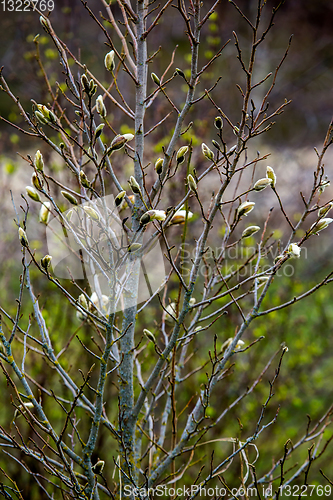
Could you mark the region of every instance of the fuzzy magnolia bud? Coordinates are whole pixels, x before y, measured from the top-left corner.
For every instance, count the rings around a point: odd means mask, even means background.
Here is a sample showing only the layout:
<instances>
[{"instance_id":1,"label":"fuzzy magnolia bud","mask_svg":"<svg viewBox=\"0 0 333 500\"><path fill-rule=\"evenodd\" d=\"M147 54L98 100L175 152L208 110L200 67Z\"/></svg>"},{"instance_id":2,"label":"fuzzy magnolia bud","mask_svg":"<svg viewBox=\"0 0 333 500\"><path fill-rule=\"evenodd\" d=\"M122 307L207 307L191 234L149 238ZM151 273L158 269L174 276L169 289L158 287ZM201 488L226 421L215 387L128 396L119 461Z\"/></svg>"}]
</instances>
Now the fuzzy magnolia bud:
<instances>
[{"instance_id":1,"label":"fuzzy magnolia bud","mask_svg":"<svg viewBox=\"0 0 333 500\"><path fill-rule=\"evenodd\" d=\"M143 214L143 215L140 220L141 224L146 224L152 220L164 221L166 218L166 214L164 210L150 210Z\"/></svg>"},{"instance_id":2,"label":"fuzzy magnolia bud","mask_svg":"<svg viewBox=\"0 0 333 500\"><path fill-rule=\"evenodd\" d=\"M250 226L245 229L242 234L242 238L246 238L250 237L256 233L261 229L259 228L261 227L253 225L255 226Z\"/></svg>"},{"instance_id":3,"label":"fuzzy magnolia bud","mask_svg":"<svg viewBox=\"0 0 333 500\"><path fill-rule=\"evenodd\" d=\"M189 174L187 178L187 180L189 188L192 192L197 193L197 186L196 182L191 174Z\"/></svg>"},{"instance_id":4,"label":"fuzzy magnolia bud","mask_svg":"<svg viewBox=\"0 0 333 500\"><path fill-rule=\"evenodd\" d=\"M128 251L132 253L136 252L141 249L142 245L143 244L138 243L134 243L132 244L128 247Z\"/></svg>"},{"instance_id":5,"label":"fuzzy magnolia bud","mask_svg":"<svg viewBox=\"0 0 333 500\"><path fill-rule=\"evenodd\" d=\"M182 164L185 160L185 156L188 151L188 146L182 146L177 152L176 157L177 165L178 165Z\"/></svg>"},{"instance_id":6,"label":"fuzzy magnolia bud","mask_svg":"<svg viewBox=\"0 0 333 500\"><path fill-rule=\"evenodd\" d=\"M113 140L108 151L108 153L109 155L112 151L119 150L125 146L126 142L131 141L134 137L134 135L132 134L124 134L122 135L117 135Z\"/></svg>"},{"instance_id":7,"label":"fuzzy magnolia bud","mask_svg":"<svg viewBox=\"0 0 333 500\"><path fill-rule=\"evenodd\" d=\"M144 334L148 339L149 340L155 344L156 343L156 339L153 333L148 330L149 329L144 329L143 332Z\"/></svg>"},{"instance_id":8,"label":"fuzzy magnolia bud","mask_svg":"<svg viewBox=\"0 0 333 500\"><path fill-rule=\"evenodd\" d=\"M293 243L291 243L288 248L288 255L292 258L299 258L301 253L301 249L297 244Z\"/></svg>"},{"instance_id":9,"label":"fuzzy magnolia bud","mask_svg":"<svg viewBox=\"0 0 333 500\"><path fill-rule=\"evenodd\" d=\"M56 118L55 114L44 105L40 104L37 104L38 111L44 116L42 117L46 120L46 124L47 122L56 123Z\"/></svg>"},{"instance_id":10,"label":"fuzzy magnolia bud","mask_svg":"<svg viewBox=\"0 0 333 500\"><path fill-rule=\"evenodd\" d=\"M331 209L333 207L333 203L331 202L329 202L329 203L319 209L318 213L318 217L322 217L328 213Z\"/></svg>"},{"instance_id":11,"label":"fuzzy magnolia bud","mask_svg":"<svg viewBox=\"0 0 333 500\"><path fill-rule=\"evenodd\" d=\"M266 177L266 178L259 179L254 185L253 188L256 191L261 191L265 189L267 187L272 184L272 179Z\"/></svg>"},{"instance_id":12,"label":"fuzzy magnolia bud","mask_svg":"<svg viewBox=\"0 0 333 500\"><path fill-rule=\"evenodd\" d=\"M193 297L192 297L189 302L189 306L192 307L195 305L196 301L197 300Z\"/></svg>"},{"instance_id":13,"label":"fuzzy magnolia bud","mask_svg":"<svg viewBox=\"0 0 333 500\"><path fill-rule=\"evenodd\" d=\"M118 194L115 199L115 206L118 207L119 207L123 200L126 194L126 191L122 191L119 193Z\"/></svg>"},{"instance_id":14,"label":"fuzzy magnolia bud","mask_svg":"<svg viewBox=\"0 0 333 500\"><path fill-rule=\"evenodd\" d=\"M102 95L99 95L96 100L96 110L99 115L103 118L105 118L107 114L106 108L104 104Z\"/></svg>"},{"instance_id":15,"label":"fuzzy magnolia bud","mask_svg":"<svg viewBox=\"0 0 333 500\"><path fill-rule=\"evenodd\" d=\"M36 110L35 113L35 115L38 120L41 124L47 124L48 122L48 121L41 112L40 112Z\"/></svg>"},{"instance_id":16,"label":"fuzzy magnolia bud","mask_svg":"<svg viewBox=\"0 0 333 500\"><path fill-rule=\"evenodd\" d=\"M151 77L154 83L159 86L160 84L160 80L158 76L154 73L151 73Z\"/></svg>"},{"instance_id":17,"label":"fuzzy magnolia bud","mask_svg":"<svg viewBox=\"0 0 333 500\"><path fill-rule=\"evenodd\" d=\"M223 128L223 121L221 117L219 116L217 116L214 121L214 124L217 129L220 130Z\"/></svg>"},{"instance_id":18,"label":"fuzzy magnolia bud","mask_svg":"<svg viewBox=\"0 0 333 500\"><path fill-rule=\"evenodd\" d=\"M28 247L29 246L29 242L28 241L27 236L24 230L20 227L18 230L19 238L20 241L22 246L24 247Z\"/></svg>"},{"instance_id":19,"label":"fuzzy magnolia bud","mask_svg":"<svg viewBox=\"0 0 333 500\"><path fill-rule=\"evenodd\" d=\"M217 141L216 140L212 140L212 143L214 147L220 151L221 151L221 147Z\"/></svg>"},{"instance_id":20,"label":"fuzzy magnolia bud","mask_svg":"<svg viewBox=\"0 0 333 500\"><path fill-rule=\"evenodd\" d=\"M158 158L155 163L155 170L158 175L160 175L162 173L163 167L163 160L164 162L163 158Z\"/></svg>"},{"instance_id":21,"label":"fuzzy magnolia bud","mask_svg":"<svg viewBox=\"0 0 333 500\"><path fill-rule=\"evenodd\" d=\"M172 319L176 317L176 304L173 302L166 307L166 314L165 318L167 322L171 322L174 320Z\"/></svg>"},{"instance_id":22,"label":"fuzzy magnolia bud","mask_svg":"<svg viewBox=\"0 0 333 500\"><path fill-rule=\"evenodd\" d=\"M80 181L82 186L86 188L89 188L90 186L90 182L89 182L87 177L85 173L81 170L79 175L80 177Z\"/></svg>"},{"instance_id":23,"label":"fuzzy magnolia bud","mask_svg":"<svg viewBox=\"0 0 333 500\"><path fill-rule=\"evenodd\" d=\"M213 161L214 159L214 155L213 151L211 151L209 147L204 143L202 143L201 147L203 155L209 160Z\"/></svg>"},{"instance_id":24,"label":"fuzzy magnolia bud","mask_svg":"<svg viewBox=\"0 0 333 500\"><path fill-rule=\"evenodd\" d=\"M180 68L176 68L175 73L175 75L179 75L180 76L186 80L185 73Z\"/></svg>"},{"instance_id":25,"label":"fuzzy magnolia bud","mask_svg":"<svg viewBox=\"0 0 333 500\"><path fill-rule=\"evenodd\" d=\"M112 50L106 54L104 60L105 67L108 71L113 72L115 68L115 64L114 59L115 55L114 50Z\"/></svg>"},{"instance_id":26,"label":"fuzzy magnolia bud","mask_svg":"<svg viewBox=\"0 0 333 500\"><path fill-rule=\"evenodd\" d=\"M51 203L47 201L48 202L44 202L41 206L39 214L39 222L40 222L46 225L48 224L50 216Z\"/></svg>"},{"instance_id":27,"label":"fuzzy magnolia bud","mask_svg":"<svg viewBox=\"0 0 333 500\"><path fill-rule=\"evenodd\" d=\"M271 187L274 188L275 188L276 182L276 176L274 170L269 166L267 166L266 171L266 177L272 181L271 183Z\"/></svg>"},{"instance_id":28,"label":"fuzzy magnolia bud","mask_svg":"<svg viewBox=\"0 0 333 500\"><path fill-rule=\"evenodd\" d=\"M61 193L64 198L68 200L71 204L76 205L78 205L77 199L71 194L69 192L62 190Z\"/></svg>"},{"instance_id":29,"label":"fuzzy magnolia bud","mask_svg":"<svg viewBox=\"0 0 333 500\"><path fill-rule=\"evenodd\" d=\"M39 178L35 172L32 175L31 179L32 183L37 190L41 190L44 182Z\"/></svg>"},{"instance_id":30,"label":"fuzzy magnolia bud","mask_svg":"<svg viewBox=\"0 0 333 500\"><path fill-rule=\"evenodd\" d=\"M96 139L99 138L102 133L104 126L103 122L102 124L98 125L96 128L95 133L95 137Z\"/></svg>"},{"instance_id":31,"label":"fuzzy magnolia bud","mask_svg":"<svg viewBox=\"0 0 333 500\"><path fill-rule=\"evenodd\" d=\"M78 296L78 301L80 305L86 309L88 309L88 303L86 298L84 294L80 294L79 298Z\"/></svg>"},{"instance_id":32,"label":"fuzzy magnolia bud","mask_svg":"<svg viewBox=\"0 0 333 500\"><path fill-rule=\"evenodd\" d=\"M282 254L280 254L276 256L274 260L274 264L277 264L280 260L284 258L284 255Z\"/></svg>"},{"instance_id":33,"label":"fuzzy magnolia bud","mask_svg":"<svg viewBox=\"0 0 333 500\"><path fill-rule=\"evenodd\" d=\"M239 218L243 216L247 216L253 209L255 205L255 203L254 202L244 201L237 209L237 214L238 218Z\"/></svg>"},{"instance_id":34,"label":"fuzzy magnolia bud","mask_svg":"<svg viewBox=\"0 0 333 500\"><path fill-rule=\"evenodd\" d=\"M90 92L90 87L88 79L86 75L84 73L81 77L81 84L85 92L89 94Z\"/></svg>"},{"instance_id":35,"label":"fuzzy magnolia bud","mask_svg":"<svg viewBox=\"0 0 333 500\"><path fill-rule=\"evenodd\" d=\"M92 466L92 470L94 473L95 474L101 474L104 468L105 464L106 463L102 460L98 460L98 462Z\"/></svg>"},{"instance_id":36,"label":"fuzzy magnolia bud","mask_svg":"<svg viewBox=\"0 0 333 500\"><path fill-rule=\"evenodd\" d=\"M87 216L92 220L97 222L98 221L100 220L100 216L98 214L92 207L88 206L84 206L82 207Z\"/></svg>"},{"instance_id":37,"label":"fuzzy magnolia bud","mask_svg":"<svg viewBox=\"0 0 333 500\"><path fill-rule=\"evenodd\" d=\"M47 269L50 265L51 264L52 256L48 255L45 255L41 260L41 265L46 271Z\"/></svg>"},{"instance_id":38,"label":"fuzzy magnolia bud","mask_svg":"<svg viewBox=\"0 0 333 500\"><path fill-rule=\"evenodd\" d=\"M37 150L35 154L34 160L34 164L37 170L41 172L44 170L44 165L43 156L40 151L41 150Z\"/></svg>"},{"instance_id":39,"label":"fuzzy magnolia bud","mask_svg":"<svg viewBox=\"0 0 333 500\"><path fill-rule=\"evenodd\" d=\"M180 209L174 214L171 220L172 225L173 224L177 224L184 223L187 217L188 220L192 218L193 217L193 213L191 211L187 211L186 213L186 210Z\"/></svg>"},{"instance_id":40,"label":"fuzzy magnolia bud","mask_svg":"<svg viewBox=\"0 0 333 500\"><path fill-rule=\"evenodd\" d=\"M331 218L323 218L311 226L310 230L309 235L314 234L316 234L324 229L328 227L328 225L332 223L333 221L333 219Z\"/></svg>"},{"instance_id":41,"label":"fuzzy magnolia bud","mask_svg":"<svg viewBox=\"0 0 333 500\"><path fill-rule=\"evenodd\" d=\"M330 181L327 180L327 176L325 179L325 180L322 181L318 189L318 190L320 194L323 193L326 188L330 186Z\"/></svg>"},{"instance_id":42,"label":"fuzzy magnolia bud","mask_svg":"<svg viewBox=\"0 0 333 500\"><path fill-rule=\"evenodd\" d=\"M129 182L130 187L133 193L136 194L141 194L141 189L138 183L134 177L132 176L131 176L128 182Z\"/></svg>"},{"instance_id":43,"label":"fuzzy magnolia bud","mask_svg":"<svg viewBox=\"0 0 333 500\"><path fill-rule=\"evenodd\" d=\"M269 278L270 277L264 276L256 278L257 286L257 287L261 287L261 286L265 285Z\"/></svg>"},{"instance_id":44,"label":"fuzzy magnolia bud","mask_svg":"<svg viewBox=\"0 0 333 500\"><path fill-rule=\"evenodd\" d=\"M26 192L29 197L34 201L39 202L41 202L41 199L39 194L37 190L34 188L30 186L26 186Z\"/></svg>"}]
</instances>

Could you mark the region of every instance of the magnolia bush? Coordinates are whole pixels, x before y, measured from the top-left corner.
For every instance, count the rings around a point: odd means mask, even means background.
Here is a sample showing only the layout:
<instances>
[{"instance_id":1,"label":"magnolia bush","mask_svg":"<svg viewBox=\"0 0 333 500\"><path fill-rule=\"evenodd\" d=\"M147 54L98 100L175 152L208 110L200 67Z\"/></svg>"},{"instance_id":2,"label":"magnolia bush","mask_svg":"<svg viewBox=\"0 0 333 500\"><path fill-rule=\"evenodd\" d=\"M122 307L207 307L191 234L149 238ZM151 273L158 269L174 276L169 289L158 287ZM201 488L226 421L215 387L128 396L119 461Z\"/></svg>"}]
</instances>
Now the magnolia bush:
<instances>
[{"instance_id":1,"label":"magnolia bush","mask_svg":"<svg viewBox=\"0 0 333 500\"><path fill-rule=\"evenodd\" d=\"M149 498L154 496L195 498L204 495L216 498L249 498L249 491L259 498L276 498L310 488L309 470L328 447L326 429L330 422L330 408L292 444L286 435L280 454L260 463L261 453L271 452L268 438L278 418L278 402L271 402L288 348L284 343L256 374L245 361L250 353L262 348L263 336L243 337L258 320L299 302L333 280L331 272L307 291L280 302L272 302L270 289L279 290L298 259L305 258L307 243L331 224L330 211L333 204L322 195L329 182L324 169L324 156L332 142L332 123L317 156L312 185L300 195L304 207L296 222L282 202L279 179L265 156L255 151L259 135L266 134L290 101L284 100L275 110L269 110L269 99L276 85L278 72L288 53L290 40L277 67L258 81L255 61L283 1L270 12L265 2L258 0L253 18L248 18L234 1L222 9L235 8L252 35L245 48L236 33L202 65L201 38L219 3L196 0L154 5L146 0L101 1L101 17L82 1L92 23L97 23L106 45L97 40L94 49L106 81L94 75L79 57L58 37L52 26L52 16L39 11L41 27L55 46L62 69L61 82L52 83L37 49L36 56L44 78L48 97L25 108L6 82L6 67L1 72L1 88L16 104L25 124L15 128L41 145L21 156L31 173L31 183L22 194L22 207L15 206L15 221L22 250L22 271L15 313L2 308L1 365L13 408L11 425L1 425L0 445L9 459L20 464L23 473L37 481L34 498ZM214 75L227 45L232 43L241 68L234 81L240 93L240 106L230 117L224 112L219 77L205 89L205 75ZM190 51L189 68L176 68L175 55L155 45L154 31L168 29L163 20L170 10L182 27ZM69 303L74 323L53 329L44 295L37 292L41 282L49 281L52 293L61 295L64 309ZM252 420L243 413L238 427L234 409L256 390L271 367L275 370ZM10 465L0 490L5 498L26 498L23 479L10 479ZM215 116L201 144L191 117L197 108L199 115L210 110ZM246 385L227 393L234 363L247 371ZM46 252L34 247L36 221L45 226ZM286 227L280 238L274 237L275 221L268 203L280 212ZM320 495L330 496L331 481L323 470ZM51 150L64 168L53 171L45 159ZM43 363L43 384L36 380L36 367ZM28 300L31 315L21 314ZM298 186L290 185L293 196L298 196ZM163 144L154 149L159 132ZM288 467L295 453L299 463Z\"/></svg>"}]
</instances>

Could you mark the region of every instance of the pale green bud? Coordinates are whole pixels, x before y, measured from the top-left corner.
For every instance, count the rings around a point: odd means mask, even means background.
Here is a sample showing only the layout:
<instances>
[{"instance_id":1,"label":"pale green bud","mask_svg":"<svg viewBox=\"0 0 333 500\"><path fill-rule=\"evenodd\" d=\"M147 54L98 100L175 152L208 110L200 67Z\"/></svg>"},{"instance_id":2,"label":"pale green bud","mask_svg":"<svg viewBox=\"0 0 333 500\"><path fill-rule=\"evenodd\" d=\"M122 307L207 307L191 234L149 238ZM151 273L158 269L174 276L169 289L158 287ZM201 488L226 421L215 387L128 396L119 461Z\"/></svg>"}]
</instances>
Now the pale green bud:
<instances>
[{"instance_id":1,"label":"pale green bud","mask_svg":"<svg viewBox=\"0 0 333 500\"><path fill-rule=\"evenodd\" d=\"M41 24L41 25L46 28L48 28L48 26L46 18L45 18L42 16L41 15L39 19Z\"/></svg>"},{"instance_id":2,"label":"pale green bud","mask_svg":"<svg viewBox=\"0 0 333 500\"><path fill-rule=\"evenodd\" d=\"M20 227L18 230L19 238L20 241L22 246L24 247L28 247L29 245L28 239L26 234L24 230Z\"/></svg>"},{"instance_id":3,"label":"pale green bud","mask_svg":"<svg viewBox=\"0 0 333 500\"><path fill-rule=\"evenodd\" d=\"M149 329L144 329L143 332L144 334L148 339L149 340L155 344L156 343L156 339L153 333L148 330Z\"/></svg>"},{"instance_id":4,"label":"pale green bud","mask_svg":"<svg viewBox=\"0 0 333 500\"><path fill-rule=\"evenodd\" d=\"M163 165L163 160L164 162L163 158L158 158L155 163L155 170L158 175L160 175L162 173Z\"/></svg>"},{"instance_id":5,"label":"pale green bud","mask_svg":"<svg viewBox=\"0 0 333 500\"><path fill-rule=\"evenodd\" d=\"M292 258L300 258L301 250L301 249L297 244L293 243L291 243L288 248L288 255Z\"/></svg>"},{"instance_id":6,"label":"pale green bud","mask_svg":"<svg viewBox=\"0 0 333 500\"><path fill-rule=\"evenodd\" d=\"M91 220L96 221L96 222L100 220L100 216L98 214L92 207L88 206L84 206L82 207L84 211Z\"/></svg>"},{"instance_id":7,"label":"pale green bud","mask_svg":"<svg viewBox=\"0 0 333 500\"><path fill-rule=\"evenodd\" d=\"M41 172L44 170L44 165L43 156L40 151L41 150L37 150L35 154L34 160L34 164L37 170Z\"/></svg>"},{"instance_id":8,"label":"pale green bud","mask_svg":"<svg viewBox=\"0 0 333 500\"><path fill-rule=\"evenodd\" d=\"M322 181L318 189L318 190L320 194L324 192L326 188L330 186L330 181L329 181L325 179L326 180Z\"/></svg>"},{"instance_id":9,"label":"pale green bud","mask_svg":"<svg viewBox=\"0 0 333 500\"><path fill-rule=\"evenodd\" d=\"M257 286L258 288L264 285L268 281L269 277L261 276L263 277L260 277L256 278L257 284Z\"/></svg>"},{"instance_id":10,"label":"pale green bud","mask_svg":"<svg viewBox=\"0 0 333 500\"><path fill-rule=\"evenodd\" d=\"M284 258L284 255L283 254L279 254L281 255L276 256L274 260L274 264L275 264L280 261L280 260Z\"/></svg>"},{"instance_id":11,"label":"pale green bud","mask_svg":"<svg viewBox=\"0 0 333 500\"><path fill-rule=\"evenodd\" d=\"M324 229L328 227L328 225L332 223L333 219L331 218L324 218L320 220L312 225L310 229L309 235L314 234L316 234Z\"/></svg>"},{"instance_id":12,"label":"pale green bud","mask_svg":"<svg viewBox=\"0 0 333 500\"><path fill-rule=\"evenodd\" d=\"M330 211L333 206L333 203L331 202L329 202L329 203L319 209L318 214L319 217L321 217L325 215Z\"/></svg>"},{"instance_id":13,"label":"pale green bud","mask_svg":"<svg viewBox=\"0 0 333 500\"><path fill-rule=\"evenodd\" d=\"M195 305L196 301L197 300L193 297L192 297L189 302L189 306L192 307Z\"/></svg>"},{"instance_id":14,"label":"pale green bud","mask_svg":"<svg viewBox=\"0 0 333 500\"><path fill-rule=\"evenodd\" d=\"M105 67L108 71L113 72L115 68L115 64L114 60L115 56L114 50L112 50L106 54L104 60Z\"/></svg>"},{"instance_id":15,"label":"pale green bud","mask_svg":"<svg viewBox=\"0 0 333 500\"><path fill-rule=\"evenodd\" d=\"M41 260L41 265L46 271L47 269L50 265L51 264L52 256L48 255L45 255Z\"/></svg>"},{"instance_id":16,"label":"pale green bud","mask_svg":"<svg viewBox=\"0 0 333 500\"><path fill-rule=\"evenodd\" d=\"M47 124L48 122L48 121L41 112L36 110L35 113L35 115L38 120L41 124Z\"/></svg>"},{"instance_id":17,"label":"pale green bud","mask_svg":"<svg viewBox=\"0 0 333 500\"><path fill-rule=\"evenodd\" d=\"M189 174L187 178L187 180L189 188L192 192L197 193L197 186L196 182L191 174Z\"/></svg>"},{"instance_id":18,"label":"pale green bud","mask_svg":"<svg viewBox=\"0 0 333 500\"><path fill-rule=\"evenodd\" d=\"M271 183L271 187L274 188L275 188L276 182L276 176L274 170L269 166L267 166L266 171L266 177L272 181Z\"/></svg>"},{"instance_id":19,"label":"pale green bud","mask_svg":"<svg viewBox=\"0 0 333 500\"><path fill-rule=\"evenodd\" d=\"M128 247L128 251L132 253L136 252L141 249L142 245L143 244L138 243L134 243L132 244Z\"/></svg>"},{"instance_id":20,"label":"pale green bud","mask_svg":"<svg viewBox=\"0 0 333 500\"><path fill-rule=\"evenodd\" d=\"M185 156L188 151L188 146L182 146L178 151L176 155L176 160L178 165L182 164L185 160Z\"/></svg>"},{"instance_id":21,"label":"pale green bud","mask_svg":"<svg viewBox=\"0 0 333 500\"><path fill-rule=\"evenodd\" d=\"M217 129L220 130L223 128L223 122L222 117L218 116L217 116L214 121L214 124Z\"/></svg>"},{"instance_id":22,"label":"pale green bud","mask_svg":"<svg viewBox=\"0 0 333 500\"><path fill-rule=\"evenodd\" d=\"M237 214L238 218L242 217L243 216L247 216L253 209L255 205L255 203L254 202L244 201L237 209Z\"/></svg>"},{"instance_id":23,"label":"pale green bud","mask_svg":"<svg viewBox=\"0 0 333 500\"><path fill-rule=\"evenodd\" d=\"M173 316L175 319L176 315L176 304L173 302L166 307L166 313L165 320L168 322L173 322Z\"/></svg>"},{"instance_id":24,"label":"pale green bud","mask_svg":"<svg viewBox=\"0 0 333 500\"><path fill-rule=\"evenodd\" d=\"M90 182L89 182L87 177L85 173L81 170L79 175L80 177L80 181L82 186L86 188L89 188L90 186Z\"/></svg>"},{"instance_id":25,"label":"pale green bud","mask_svg":"<svg viewBox=\"0 0 333 500\"><path fill-rule=\"evenodd\" d=\"M138 183L134 177L132 176L131 176L128 182L129 182L130 187L133 193L136 194L141 194L141 189Z\"/></svg>"},{"instance_id":26,"label":"pale green bud","mask_svg":"<svg viewBox=\"0 0 333 500\"><path fill-rule=\"evenodd\" d=\"M115 203L116 207L120 206L120 205L122 202L126 194L126 191L122 191L119 193L118 194L115 199Z\"/></svg>"},{"instance_id":27,"label":"pale green bud","mask_svg":"<svg viewBox=\"0 0 333 500\"><path fill-rule=\"evenodd\" d=\"M102 133L105 123L104 125L103 123L99 125L96 128L95 133L95 137L96 139L99 138Z\"/></svg>"},{"instance_id":28,"label":"pale green bud","mask_svg":"<svg viewBox=\"0 0 333 500\"><path fill-rule=\"evenodd\" d=\"M101 474L104 468L105 462L102 460L98 460L98 461L93 467L92 465L92 470L97 476L97 474Z\"/></svg>"},{"instance_id":29,"label":"pale green bud","mask_svg":"<svg viewBox=\"0 0 333 500\"><path fill-rule=\"evenodd\" d=\"M67 199L70 203L74 205L78 205L77 199L71 194L69 192L62 190L61 193L65 199Z\"/></svg>"},{"instance_id":30,"label":"pale green bud","mask_svg":"<svg viewBox=\"0 0 333 500\"><path fill-rule=\"evenodd\" d=\"M242 234L242 238L246 238L250 237L256 233L261 229L259 228L261 227L253 225L255 226L250 226L245 229Z\"/></svg>"},{"instance_id":31,"label":"pale green bud","mask_svg":"<svg viewBox=\"0 0 333 500\"><path fill-rule=\"evenodd\" d=\"M44 181L39 178L35 172L32 175L31 179L32 183L37 190L41 190L43 186L44 182Z\"/></svg>"},{"instance_id":32,"label":"pale green bud","mask_svg":"<svg viewBox=\"0 0 333 500\"><path fill-rule=\"evenodd\" d=\"M99 95L96 100L96 110L99 115L103 118L105 118L107 114L106 108L104 104L102 95Z\"/></svg>"},{"instance_id":33,"label":"pale green bud","mask_svg":"<svg viewBox=\"0 0 333 500\"><path fill-rule=\"evenodd\" d=\"M26 186L26 192L29 197L34 201L39 202L41 202L41 199L39 194L37 190L34 188L30 186Z\"/></svg>"},{"instance_id":34,"label":"pale green bud","mask_svg":"<svg viewBox=\"0 0 333 500\"><path fill-rule=\"evenodd\" d=\"M50 216L51 204L51 203L47 201L48 202L44 202L41 206L39 214L39 222L40 222L46 225L48 224Z\"/></svg>"},{"instance_id":35,"label":"pale green bud","mask_svg":"<svg viewBox=\"0 0 333 500\"><path fill-rule=\"evenodd\" d=\"M209 160L213 161L214 159L214 155L213 151L211 151L209 147L204 143L202 143L201 147L203 155Z\"/></svg>"},{"instance_id":36,"label":"pale green bud","mask_svg":"<svg viewBox=\"0 0 333 500\"><path fill-rule=\"evenodd\" d=\"M81 77L81 84L85 92L88 94L90 93L90 87L88 79L86 75L84 73Z\"/></svg>"},{"instance_id":37,"label":"pale green bud","mask_svg":"<svg viewBox=\"0 0 333 500\"><path fill-rule=\"evenodd\" d=\"M154 83L159 86L160 84L160 80L158 76L154 73L151 73L151 77Z\"/></svg>"},{"instance_id":38,"label":"pale green bud","mask_svg":"<svg viewBox=\"0 0 333 500\"><path fill-rule=\"evenodd\" d=\"M112 141L110 147L108 151L108 155L109 154L113 151L118 150L124 147L126 140L124 136L122 135L117 135Z\"/></svg>"},{"instance_id":39,"label":"pale green bud","mask_svg":"<svg viewBox=\"0 0 333 500\"><path fill-rule=\"evenodd\" d=\"M171 220L172 225L173 224L177 224L184 223L186 219L186 215L188 220L192 218L193 217L193 213L190 211L186 212L186 210L180 209L174 214Z\"/></svg>"},{"instance_id":40,"label":"pale green bud","mask_svg":"<svg viewBox=\"0 0 333 500\"><path fill-rule=\"evenodd\" d=\"M180 76L186 80L185 73L180 68L176 68L175 73L175 75L179 75Z\"/></svg>"},{"instance_id":41,"label":"pale green bud","mask_svg":"<svg viewBox=\"0 0 333 500\"><path fill-rule=\"evenodd\" d=\"M164 221L166 218L166 212L163 210L150 210L145 213L148 214L150 218L150 220L154 220Z\"/></svg>"},{"instance_id":42,"label":"pale green bud","mask_svg":"<svg viewBox=\"0 0 333 500\"><path fill-rule=\"evenodd\" d=\"M80 305L86 309L88 309L88 303L86 298L84 294L80 294L79 298L78 296L78 301Z\"/></svg>"},{"instance_id":43,"label":"pale green bud","mask_svg":"<svg viewBox=\"0 0 333 500\"><path fill-rule=\"evenodd\" d=\"M260 179L254 184L253 189L256 191L261 191L268 187L268 186L272 184L272 179L267 177L265 178Z\"/></svg>"}]
</instances>

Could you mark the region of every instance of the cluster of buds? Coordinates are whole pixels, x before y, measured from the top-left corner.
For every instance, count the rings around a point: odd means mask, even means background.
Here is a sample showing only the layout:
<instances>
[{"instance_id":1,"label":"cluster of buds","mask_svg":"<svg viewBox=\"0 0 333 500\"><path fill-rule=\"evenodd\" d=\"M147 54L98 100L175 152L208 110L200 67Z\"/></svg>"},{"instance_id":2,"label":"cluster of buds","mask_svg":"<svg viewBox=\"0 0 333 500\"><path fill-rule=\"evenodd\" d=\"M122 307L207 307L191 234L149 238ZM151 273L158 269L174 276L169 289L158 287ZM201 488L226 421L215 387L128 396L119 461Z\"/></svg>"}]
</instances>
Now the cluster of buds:
<instances>
[{"instance_id":1,"label":"cluster of buds","mask_svg":"<svg viewBox=\"0 0 333 500\"><path fill-rule=\"evenodd\" d=\"M115 68L115 60L114 62L115 55L114 50L112 50L106 54L104 59L104 63L105 67L108 71L113 72Z\"/></svg>"},{"instance_id":2,"label":"cluster of buds","mask_svg":"<svg viewBox=\"0 0 333 500\"><path fill-rule=\"evenodd\" d=\"M43 124L54 123L52 124L56 123L57 119L55 114L44 105L40 104L37 104L37 110L35 111L35 115L39 122Z\"/></svg>"},{"instance_id":3,"label":"cluster of buds","mask_svg":"<svg viewBox=\"0 0 333 500\"><path fill-rule=\"evenodd\" d=\"M241 203L237 209L236 211L238 220L239 219L243 216L247 216L253 209L255 205L255 203L253 202L246 201L242 203Z\"/></svg>"},{"instance_id":4,"label":"cluster of buds","mask_svg":"<svg viewBox=\"0 0 333 500\"><path fill-rule=\"evenodd\" d=\"M81 77L81 84L83 88L87 95L88 95L91 97L96 94L97 88L97 84L93 81L95 80L91 79L90 82L85 74L84 73Z\"/></svg>"},{"instance_id":5,"label":"cluster of buds","mask_svg":"<svg viewBox=\"0 0 333 500\"><path fill-rule=\"evenodd\" d=\"M209 147L204 143L202 143L201 147L203 155L209 160L212 161L214 161L214 155L213 151L211 151Z\"/></svg>"},{"instance_id":6,"label":"cluster of buds","mask_svg":"<svg viewBox=\"0 0 333 500\"><path fill-rule=\"evenodd\" d=\"M166 212L163 210L148 210L148 211L144 213L140 219L140 223L141 225L145 225L152 221L153 220L164 221L166 218Z\"/></svg>"},{"instance_id":7,"label":"cluster of buds","mask_svg":"<svg viewBox=\"0 0 333 500\"><path fill-rule=\"evenodd\" d=\"M251 226L250 226L245 229L242 234L242 238L248 238L252 236L257 233L260 229L260 227L255 225Z\"/></svg>"},{"instance_id":8,"label":"cluster of buds","mask_svg":"<svg viewBox=\"0 0 333 500\"><path fill-rule=\"evenodd\" d=\"M182 164L185 160L185 156L188 151L189 147L187 146L182 146L177 152L176 157L177 165L178 165Z\"/></svg>"}]
</instances>

